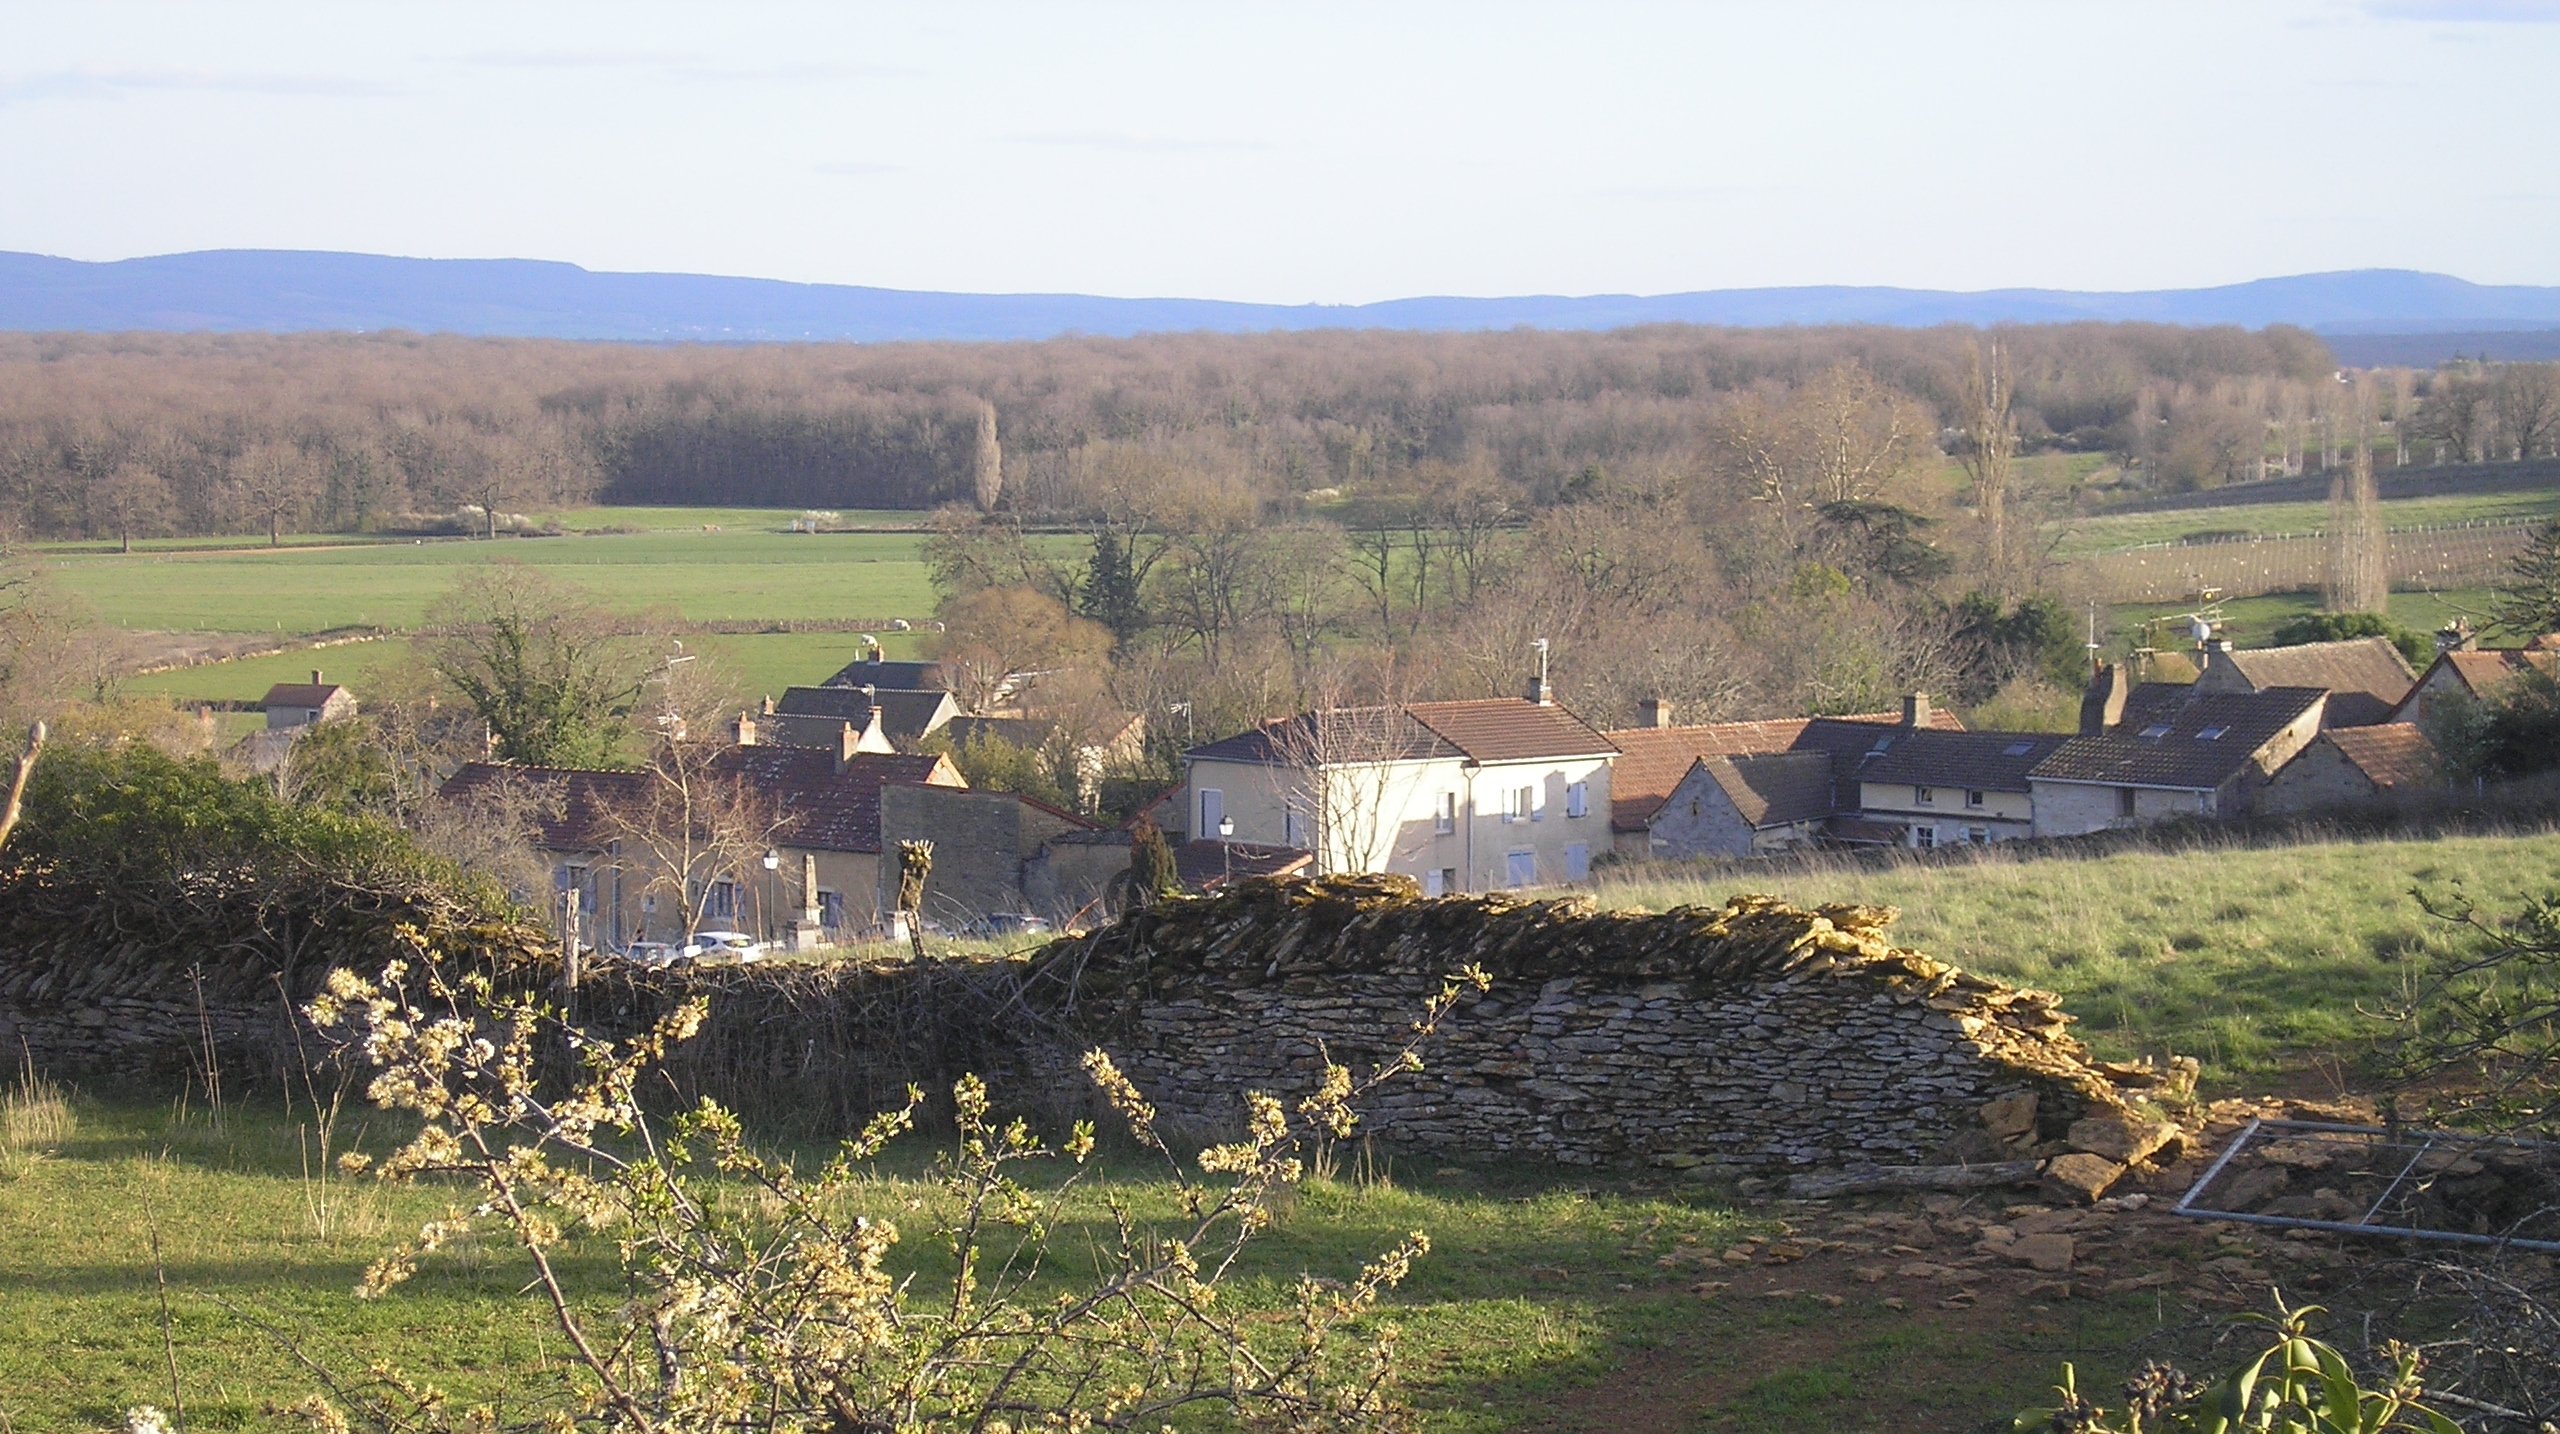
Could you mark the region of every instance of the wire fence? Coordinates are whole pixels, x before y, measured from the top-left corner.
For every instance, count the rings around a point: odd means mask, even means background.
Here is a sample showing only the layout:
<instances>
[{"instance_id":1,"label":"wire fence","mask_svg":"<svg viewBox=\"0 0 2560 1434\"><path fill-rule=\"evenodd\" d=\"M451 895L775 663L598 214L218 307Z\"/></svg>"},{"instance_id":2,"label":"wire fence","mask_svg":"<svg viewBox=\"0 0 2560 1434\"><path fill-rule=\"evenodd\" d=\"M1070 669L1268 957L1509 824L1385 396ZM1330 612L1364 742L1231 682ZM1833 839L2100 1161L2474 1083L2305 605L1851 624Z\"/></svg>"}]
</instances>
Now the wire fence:
<instances>
[{"instance_id":1,"label":"wire fence","mask_svg":"<svg viewBox=\"0 0 2560 1434\"><path fill-rule=\"evenodd\" d=\"M2330 540L2324 531L2295 534L2245 534L2152 544L2086 557L2077 562L2095 597L2108 602L2181 601L2201 587L2216 587L2232 598L2319 588L2328 574ZM2438 589L2490 586L2505 579L2512 562L2540 529L2541 523L2489 521L2400 527L2386 533L2386 577L2394 587Z\"/></svg>"}]
</instances>

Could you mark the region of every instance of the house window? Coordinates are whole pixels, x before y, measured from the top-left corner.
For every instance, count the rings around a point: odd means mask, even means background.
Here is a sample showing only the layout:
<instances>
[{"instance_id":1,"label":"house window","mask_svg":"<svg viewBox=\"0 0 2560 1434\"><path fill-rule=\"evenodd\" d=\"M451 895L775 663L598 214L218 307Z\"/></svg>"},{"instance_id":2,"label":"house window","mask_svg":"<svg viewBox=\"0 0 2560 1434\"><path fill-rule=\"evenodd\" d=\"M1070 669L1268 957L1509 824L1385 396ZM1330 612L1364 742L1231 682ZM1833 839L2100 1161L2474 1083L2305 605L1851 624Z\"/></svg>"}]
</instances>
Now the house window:
<instances>
[{"instance_id":1,"label":"house window","mask_svg":"<svg viewBox=\"0 0 2560 1434\"><path fill-rule=\"evenodd\" d=\"M1968 827L1966 835L1967 841L1974 844L1988 844L1991 840L1991 833L1986 827Z\"/></svg>"},{"instance_id":2,"label":"house window","mask_svg":"<svg viewBox=\"0 0 2560 1434\"><path fill-rule=\"evenodd\" d=\"M735 882L725 878L709 883L703 892L700 915L703 921L733 922L736 918L738 888Z\"/></svg>"},{"instance_id":3,"label":"house window","mask_svg":"<svg viewBox=\"0 0 2560 1434\"><path fill-rule=\"evenodd\" d=\"M1568 784L1566 791L1566 815L1570 818L1581 818L1588 815L1588 783L1578 781Z\"/></svg>"},{"instance_id":4,"label":"house window","mask_svg":"<svg viewBox=\"0 0 2560 1434\"><path fill-rule=\"evenodd\" d=\"M843 894L838 891L821 888L817 894L817 906L821 926L830 930L842 930L845 926L845 906Z\"/></svg>"},{"instance_id":5,"label":"house window","mask_svg":"<svg viewBox=\"0 0 2560 1434\"><path fill-rule=\"evenodd\" d=\"M1456 829L1457 796L1456 792L1442 792L1438 796L1435 808L1434 828L1437 833L1444 834L1453 833Z\"/></svg>"},{"instance_id":6,"label":"house window","mask_svg":"<svg viewBox=\"0 0 2560 1434\"><path fill-rule=\"evenodd\" d=\"M1934 804L1934 791L1933 787L1914 785L1913 790L1913 800L1915 804L1922 805Z\"/></svg>"},{"instance_id":7,"label":"house window","mask_svg":"<svg viewBox=\"0 0 2560 1434\"><path fill-rule=\"evenodd\" d=\"M2196 740L2203 741L2210 741L2217 740L2227 733L2229 727L2217 725L2204 728L2196 732Z\"/></svg>"},{"instance_id":8,"label":"house window","mask_svg":"<svg viewBox=\"0 0 2560 1434\"><path fill-rule=\"evenodd\" d=\"M1444 870L1435 869L1424 872L1423 881L1423 895L1429 898L1438 898L1446 895L1448 888Z\"/></svg>"},{"instance_id":9,"label":"house window","mask_svg":"<svg viewBox=\"0 0 2560 1434\"><path fill-rule=\"evenodd\" d=\"M1513 822L1535 819L1535 788L1527 786L1507 790L1504 820Z\"/></svg>"},{"instance_id":10,"label":"house window","mask_svg":"<svg viewBox=\"0 0 2560 1434\"><path fill-rule=\"evenodd\" d=\"M1925 850L1932 849L1937 845L1937 828L1933 826L1918 826L1913 829L1913 843L1916 848Z\"/></svg>"},{"instance_id":11,"label":"house window","mask_svg":"<svg viewBox=\"0 0 2560 1434\"><path fill-rule=\"evenodd\" d=\"M1293 802L1284 810L1284 845L1294 848L1304 849L1308 844L1305 838L1305 824L1303 815Z\"/></svg>"},{"instance_id":12,"label":"house window","mask_svg":"<svg viewBox=\"0 0 2560 1434\"><path fill-rule=\"evenodd\" d=\"M1966 790L1965 795L1965 804L1967 808L1978 809L1986 806L1986 793L1981 790Z\"/></svg>"},{"instance_id":13,"label":"house window","mask_svg":"<svg viewBox=\"0 0 2560 1434\"><path fill-rule=\"evenodd\" d=\"M1456 894L1460 889L1457 868L1442 868L1438 874L1443 894Z\"/></svg>"},{"instance_id":14,"label":"house window","mask_svg":"<svg viewBox=\"0 0 2560 1434\"><path fill-rule=\"evenodd\" d=\"M1588 843L1572 843L1565 848L1565 872L1568 880L1579 881L1587 879L1590 873L1590 857Z\"/></svg>"},{"instance_id":15,"label":"house window","mask_svg":"<svg viewBox=\"0 0 2560 1434\"><path fill-rule=\"evenodd\" d=\"M2117 788L2118 806L2118 816L2122 818L2133 818L2136 814L2137 789L2129 786Z\"/></svg>"},{"instance_id":16,"label":"house window","mask_svg":"<svg viewBox=\"0 0 2560 1434\"><path fill-rule=\"evenodd\" d=\"M1520 792L1521 801L1524 812L1530 821L1543 820L1543 810L1537 799L1537 792L1535 787L1523 787Z\"/></svg>"},{"instance_id":17,"label":"house window","mask_svg":"<svg viewBox=\"0 0 2560 1434\"><path fill-rule=\"evenodd\" d=\"M1206 788L1198 792L1199 826L1193 834L1193 839L1204 840L1218 839L1218 827L1224 816L1222 789Z\"/></svg>"},{"instance_id":18,"label":"house window","mask_svg":"<svg viewBox=\"0 0 2560 1434\"><path fill-rule=\"evenodd\" d=\"M2172 729L2168 724L2153 724L2142 729L2139 734L2140 738L2147 740L2158 740L2168 735Z\"/></svg>"},{"instance_id":19,"label":"house window","mask_svg":"<svg viewBox=\"0 0 2560 1434\"><path fill-rule=\"evenodd\" d=\"M1514 890L1532 885L1536 878L1536 858L1533 850L1515 850L1507 853L1506 862L1507 885Z\"/></svg>"}]
</instances>

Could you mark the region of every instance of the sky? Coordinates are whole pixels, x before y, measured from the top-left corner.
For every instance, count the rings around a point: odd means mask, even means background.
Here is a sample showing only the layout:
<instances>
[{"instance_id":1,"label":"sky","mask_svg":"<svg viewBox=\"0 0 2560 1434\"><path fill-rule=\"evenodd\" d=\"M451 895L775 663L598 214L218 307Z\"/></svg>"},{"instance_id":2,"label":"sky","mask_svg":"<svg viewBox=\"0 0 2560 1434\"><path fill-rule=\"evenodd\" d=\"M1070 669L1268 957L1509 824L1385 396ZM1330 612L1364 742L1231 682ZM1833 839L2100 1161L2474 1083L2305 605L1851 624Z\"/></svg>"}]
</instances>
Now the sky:
<instances>
[{"instance_id":1,"label":"sky","mask_svg":"<svg viewBox=\"0 0 2560 1434\"><path fill-rule=\"evenodd\" d=\"M1799 284L2150 289L2368 266L2431 269L2486 283L2560 284L2560 0L2338 0L2099 3L1502 3L856 4L119 4L0 4L0 248L98 260L213 248L329 249L419 256L559 259L602 270L696 272L902 288L1343 303L1422 295L1645 293Z\"/></svg>"}]
</instances>

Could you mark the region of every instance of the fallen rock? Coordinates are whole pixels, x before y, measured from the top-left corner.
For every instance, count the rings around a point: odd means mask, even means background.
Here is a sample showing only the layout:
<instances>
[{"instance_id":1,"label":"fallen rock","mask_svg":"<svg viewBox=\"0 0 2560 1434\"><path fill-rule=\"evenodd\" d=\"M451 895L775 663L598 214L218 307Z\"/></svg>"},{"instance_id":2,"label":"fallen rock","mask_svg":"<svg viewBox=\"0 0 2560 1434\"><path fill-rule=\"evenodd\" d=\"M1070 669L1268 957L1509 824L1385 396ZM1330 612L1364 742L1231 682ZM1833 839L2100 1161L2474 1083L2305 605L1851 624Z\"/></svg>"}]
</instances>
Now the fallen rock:
<instances>
[{"instance_id":1,"label":"fallen rock","mask_svg":"<svg viewBox=\"0 0 2560 1434\"><path fill-rule=\"evenodd\" d=\"M2071 1236L2060 1234L2041 1234L2020 1237L2003 1252L2009 1259L2026 1264L2040 1272L2057 1273L2068 1270L2071 1266L2076 1244Z\"/></svg>"},{"instance_id":2,"label":"fallen rock","mask_svg":"<svg viewBox=\"0 0 2560 1434\"><path fill-rule=\"evenodd\" d=\"M2039 1097L2033 1092L2023 1092L1986 1103L1979 1109L1983 1128L1993 1139L2004 1140L2033 1130Z\"/></svg>"},{"instance_id":3,"label":"fallen rock","mask_svg":"<svg viewBox=\"0 0 2560 1434\"><path fill-rule=\"evenodd\" d=\"M2334 1161L2338 1149L2329 1142L2311 1139L2273 1141L2257 1151L2259 1158L2267 1162L2305 1171L2315 1171L2328 1168Z\"/></svg>"},{"instance_id":4,"label":"fallen rock","mask_svg":"<svg viewBox=\"0 0 2560 1434\"><path fill-rule=\"evenodd\" d=\"M2049 1194L2085 1205L2094 1203L2125 1174L2125 1166L2094 1154L2074 1153L2056 1157L2045 1169L2042 1186Z\"/></svg>"},{"instance_id":5,"label":"fallen rock","mask_svg":"<svg viewBox=\"0 0 2560 1434\"><path fill-rule=\"evenodd\" d=\"M2245 1170L2222 1182L2219 1189L2208 1191L2207 1205L2236 1212L2252 1212L2260 1205L2283 1193L2290 1185L2290 1174L2284 1166L2264 1165Z\"/></svg>"},{"instance_id":6,"label":"fallen rock","mask_svg":"<svg viewBox=\"0 0 2560 1434\"><path fill-rule=\"evenodd\" d=\"M2161 1155L2161 1163L2173 1162L2183 1143L2182 1132L2174 1122L2143 1116L2130 1110L2104 1111L2073 1123L2065 1138L2074 1151L2098 1156L2123 1166Z\"/></svg>"}]
</instances>

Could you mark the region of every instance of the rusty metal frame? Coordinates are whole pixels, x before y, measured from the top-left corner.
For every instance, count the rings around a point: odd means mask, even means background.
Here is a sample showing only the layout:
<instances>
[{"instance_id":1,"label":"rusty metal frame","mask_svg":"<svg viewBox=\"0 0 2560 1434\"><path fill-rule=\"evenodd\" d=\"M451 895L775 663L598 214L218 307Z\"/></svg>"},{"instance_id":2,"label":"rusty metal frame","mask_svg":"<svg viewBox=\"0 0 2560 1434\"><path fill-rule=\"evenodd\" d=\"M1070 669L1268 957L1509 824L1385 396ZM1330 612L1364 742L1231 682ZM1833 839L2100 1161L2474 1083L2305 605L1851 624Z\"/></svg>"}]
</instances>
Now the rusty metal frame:
<instances>
[{"instance_id":1,"label":"rusty metal frame","mask_svg":"<svg viewBox=\"0 0 2560 1434\"><path fill-rule=\"evenodd\" d=\"M2560 1240L2540 1240L2373 1224L2389 1197L2399 1190L2426 1155L2441 1145L2469 1148L2500 1146L2542 1150L2560 1149L2560 1142L2529 1140L2441 1130L2358 1125L2252 1117L2170 1211L2174 1214L2197 1219L2233 1221L2282 1228L2560 1252ZM2356 1222L2349 1222L2215 1210L2196 1202L2225 1167L2263 1129L2381 1137L2396 1146L2418 1139L2418 1149Z\"/></svg>"}]
</instances>

